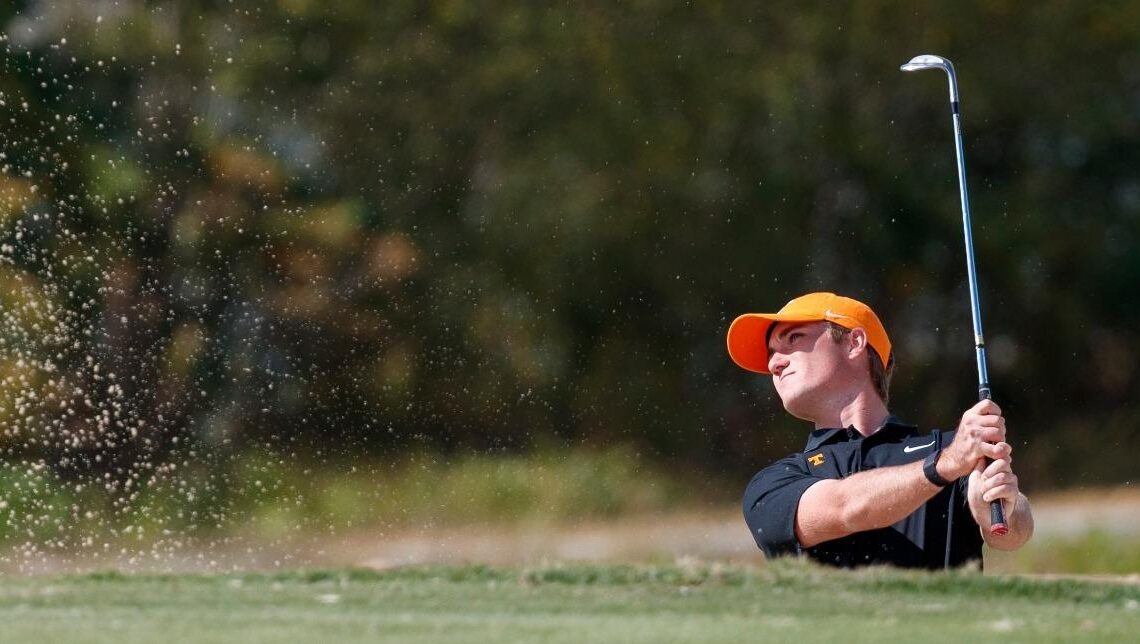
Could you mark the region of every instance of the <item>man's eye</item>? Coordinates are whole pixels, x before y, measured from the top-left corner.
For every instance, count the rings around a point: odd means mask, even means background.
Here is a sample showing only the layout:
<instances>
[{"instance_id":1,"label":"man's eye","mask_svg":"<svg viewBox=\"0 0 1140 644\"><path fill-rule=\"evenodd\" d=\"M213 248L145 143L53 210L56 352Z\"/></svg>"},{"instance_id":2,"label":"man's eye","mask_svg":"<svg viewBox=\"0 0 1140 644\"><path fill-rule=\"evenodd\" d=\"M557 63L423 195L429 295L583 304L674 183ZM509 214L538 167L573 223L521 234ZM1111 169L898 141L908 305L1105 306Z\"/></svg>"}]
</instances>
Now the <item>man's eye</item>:
<instances>
[{"instance_id":1,"label":"man's eye","mask_svg":"<svg viewBox=\"0 0 1140 644\"><path fill-rule=\"evenodd\" d=\"M804 335L801 333L795 332L797 333L789 333L788 338L789 342L793 342L802 337Z\"/></svg>"}]
</instances>

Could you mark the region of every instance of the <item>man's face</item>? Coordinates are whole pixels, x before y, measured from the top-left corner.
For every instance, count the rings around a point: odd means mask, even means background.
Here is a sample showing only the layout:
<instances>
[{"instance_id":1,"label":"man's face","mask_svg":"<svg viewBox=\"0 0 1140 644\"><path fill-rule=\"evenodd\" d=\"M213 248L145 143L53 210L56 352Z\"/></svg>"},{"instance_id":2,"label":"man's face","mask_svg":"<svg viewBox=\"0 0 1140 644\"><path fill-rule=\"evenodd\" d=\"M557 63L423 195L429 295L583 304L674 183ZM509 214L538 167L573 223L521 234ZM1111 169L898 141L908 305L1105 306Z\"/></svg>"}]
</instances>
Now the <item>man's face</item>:
<instances>
[{"instance_id":1,"label":"man's face","mask_svg":"<svg viewBox=\"0 0 1140 644\"><path fill-rule=\"evenodd\" d=\"M776 390L788 412L801 419L815 421L830 410L832 406L845 397L851 385L851 366L848 347L832 339L826 322L805 323L776 323L768 341L769 355L768 367Z\"/></svg>"}]
</instances>

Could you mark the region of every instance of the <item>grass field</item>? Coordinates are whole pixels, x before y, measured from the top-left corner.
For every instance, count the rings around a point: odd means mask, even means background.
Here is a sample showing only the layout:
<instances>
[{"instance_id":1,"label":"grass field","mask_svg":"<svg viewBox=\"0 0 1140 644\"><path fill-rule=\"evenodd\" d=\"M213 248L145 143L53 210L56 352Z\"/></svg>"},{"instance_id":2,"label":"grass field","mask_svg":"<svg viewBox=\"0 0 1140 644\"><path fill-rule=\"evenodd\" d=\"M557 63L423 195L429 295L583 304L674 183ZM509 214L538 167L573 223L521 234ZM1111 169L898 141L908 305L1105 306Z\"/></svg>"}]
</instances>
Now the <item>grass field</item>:
<instances>
[{"instance_id":1,"label":"grass field","mask_svg":"<svg viewBox=\"0 0 1140 644\"><path fill-rule=\"evenodd\" d=\"M882 570L842 572L789 561L758 567L693 562L669 566L547 566L532 568L448 567L216 575L140 575L102 574L9 578L0 587L0 642L263 642L274 641L317 642L396 641L567 642L600 641L635 642L786 641L822 642L893 641L1132 642L1140 630L1140 585L1126 583L988 576L970 572L931 575Z\"/></svg>"}]
</instances>

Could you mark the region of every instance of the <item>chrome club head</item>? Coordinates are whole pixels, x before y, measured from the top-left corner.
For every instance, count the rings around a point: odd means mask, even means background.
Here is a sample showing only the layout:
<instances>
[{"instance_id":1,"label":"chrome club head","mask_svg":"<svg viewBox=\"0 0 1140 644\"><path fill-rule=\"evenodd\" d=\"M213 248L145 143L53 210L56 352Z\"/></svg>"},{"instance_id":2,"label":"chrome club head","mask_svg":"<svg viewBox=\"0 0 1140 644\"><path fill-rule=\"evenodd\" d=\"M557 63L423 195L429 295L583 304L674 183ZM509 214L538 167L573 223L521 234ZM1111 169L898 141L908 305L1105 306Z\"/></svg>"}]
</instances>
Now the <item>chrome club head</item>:
<instances>
[{"instance_id":1,"label":"chrome club head","mask_svg":"<svg viewBox=\"0 0 1140 644\"><path fill-rule=\"evenodd\" d=\"M926 54L913 57L909 62L901 66L900 69L908 72L929 69L939 69L946 72L948 76L950 87L950 99L952 104L956 107L958 100L958 91L954 67L952 63L949 59L935 55Z\"/></svg>"},{"instance_id":2,"label":"chrome club head","mask_svg":"<svg viewBox=\"0 0 1140 644\"><path fill-rule=\"evenodd\" d=\"M909 62L899 67L903 71L915 71L934 68L941 69L952 69L953 65L949 60L940 56L926 54L913 57Z\"/></svg>"}]
</instances>

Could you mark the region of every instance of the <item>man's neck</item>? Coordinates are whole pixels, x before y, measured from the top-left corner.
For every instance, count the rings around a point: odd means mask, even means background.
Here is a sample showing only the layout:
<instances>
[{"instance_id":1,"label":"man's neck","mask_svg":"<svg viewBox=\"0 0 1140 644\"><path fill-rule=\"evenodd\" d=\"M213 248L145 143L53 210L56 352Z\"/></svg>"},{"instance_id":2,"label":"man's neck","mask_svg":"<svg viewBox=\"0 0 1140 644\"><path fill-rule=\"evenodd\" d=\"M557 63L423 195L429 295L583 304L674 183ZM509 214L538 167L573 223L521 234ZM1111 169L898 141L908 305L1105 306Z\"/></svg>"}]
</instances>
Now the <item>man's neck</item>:
<instances>
[{"instance_id":1,"label":"man's neck","mask_svg":"<svg viewBox=\"0 0 1140 644\"><path fill-rule=\"evenodd\" d=\"M817 429L833 427L853 427L865 437L872 435L882 427L889 416L889 412L886 406L876 393L864 391L858 394L852 400L837 408L834 414L826 418L819 418L815 424Z\"/></svg>"}]
</instances>

